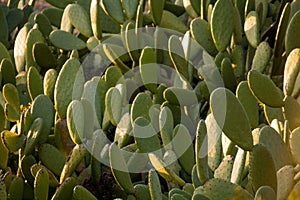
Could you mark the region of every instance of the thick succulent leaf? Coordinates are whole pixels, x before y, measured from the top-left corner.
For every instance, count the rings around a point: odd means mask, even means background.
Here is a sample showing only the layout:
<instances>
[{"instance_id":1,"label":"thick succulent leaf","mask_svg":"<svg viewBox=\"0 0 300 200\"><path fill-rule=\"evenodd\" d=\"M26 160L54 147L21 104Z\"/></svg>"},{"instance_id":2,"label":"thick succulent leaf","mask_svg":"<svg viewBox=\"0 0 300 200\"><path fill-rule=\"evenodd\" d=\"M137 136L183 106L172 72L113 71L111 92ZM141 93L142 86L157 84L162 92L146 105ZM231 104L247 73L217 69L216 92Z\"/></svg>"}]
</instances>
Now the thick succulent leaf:
<instances>
[{"instance_id":1,"label":"thick succulent leaf","mask_svg":"<svg viewBox=\"0 0 300 200\"><path fill-rule=\"evenodd\" d=\"M208 196L211 200L217 200L221 199L225 200L229 200L237 198L238 199L252 200L253 198L251 194L240 186L238 185L222 179L214 178L205 183L204 188L204 194Z\"/></svg>"},{"instance_id":2,"label":"thick succulent leaf","mask_svg":"<svg viewBox=\"0 0 300 200\"><path fill-rule=\"evenodd\" d=\"M244 29L246 37L251 46L255 48L258 46L261 40L260 31L260 23L258 13L255 11L250 11L245 20Z\"/></svg>"},{"instance_id":3,"label":"thick succulent leaf","mask_svg":"<svg viewBox=\"0 0 300 200\"><path fill-rule=\"evenodd\" d=\"M300 24L300 11L299 11L295 13L291 19L289 25L288 25L286 34L285 41L286 54L289 55L292 50L296 48L300 48L300 39L298 36L300 33L300 28L299 30Z\"/></svg>"},{"instance_id":4,"label":"thick succulent leaf","mask_svg":"<svg viewBox=\"0 0 300 200\"><path fill-rule=\"evenodd\" d=\"M80 50L85 48L86 46L86 44L80 39L68 32L61 30L56 30L52 32L51 33L49 37L52 44L58 48L68 51L74 50Z\"/></svg>"},{"instance_id":5,"label":"thick succulent leaf","mask_svg":"<svg viewBox=\"0 0 300 200\"><path fill-rule=\"evenodd\" d=\"M134 193L134 189L133 186L129 173L127 166L121 151L118 146L114 143L112 143L110 147L109 152L110 164L112 172L116 180L120 187L130 194Z\"/></svg>"},{"instance_id":6,"label":"thick succulent leaf","mask_svg":"<svg viewBox=\"0 0 300 200\"><path fill-rule=\"evenodd\" d=\"M248 117L251 124L251 128L255 128L258 126L259 120L259 108L257 100L255 98L251 92L247 82L245 81L241 82L240 83L236 91L236 95L239 100L243 106L246 112Z\"/></svg>"},{"instance_id":7,"label":"thick succulent leaf","mask_svg":"<svg viewBox=\"0 0 300 200\"><path fill-rule=\"evenodd\" d=\"M67 110L69 103L73 100L78 100L81 96L83 89L84 78L83 75L83 71L78 60L74 58L71 58L64 64L57 78L57 79L54 92L54 98L55 108L57 112L59 117L63 119L65 118Z\"/></svg>"},{"instance_id":8,"label":"thick succulent leaf","mask_svg":"<svg viewBox=\"0 0 300 200\"><path fill-rule=\"evenodd\" d=\"M282 107L283 105L283 97L282 93L279 88L277 88L274 82L267 76L255 70L251 70L248 74L248 83L251 90L255 97L261 102L269 106L274 107ZM260 87L263 86L265 87Z\"/></svg>"},{"instance_id":9,"label":"thick succulent leaf","mask_svg":"<svg viewBox=\"0 0 300 200\"><path fill-rule=\"evenodd\" d=\"M211 103L211 109L214 117L219 127L222 129L226 136L243 149L246 150L251 150L253 146L253 142L249 120L246 113L239 100L235 96L234 94L227 89L223 88L217 88L211 95L210 101Z\"/></svg>"},{"instance_id":10,"label":"thick succulent leaf","mask_svg":"<svg viewBox=\"0 0 300 200\"><path fill-rule=\"evenodd\" d=\"M213 8L211 22L211 26L212 36L217 49L221 52L225 50L228 45L229 45L233 31L234 25L232 22L233 16L233 10L234 8L231 0L218 0L214 6Z\"/></svg>"},{"instance_id":11,"label":"thick succulent leaf","mask_svg":"<svg viewBox=\"0 0 300 200\"><path fill-rule=\"evenodd\" d=\"M277 180L275 167L274 162L270 153L267 148L260 144L256 145L255 145L252 152L250 152L250 166L249 171L252 182L252 185L255 192L262 186L269 186L275 191L277 191Z\"/></svg>"}]
</instances>

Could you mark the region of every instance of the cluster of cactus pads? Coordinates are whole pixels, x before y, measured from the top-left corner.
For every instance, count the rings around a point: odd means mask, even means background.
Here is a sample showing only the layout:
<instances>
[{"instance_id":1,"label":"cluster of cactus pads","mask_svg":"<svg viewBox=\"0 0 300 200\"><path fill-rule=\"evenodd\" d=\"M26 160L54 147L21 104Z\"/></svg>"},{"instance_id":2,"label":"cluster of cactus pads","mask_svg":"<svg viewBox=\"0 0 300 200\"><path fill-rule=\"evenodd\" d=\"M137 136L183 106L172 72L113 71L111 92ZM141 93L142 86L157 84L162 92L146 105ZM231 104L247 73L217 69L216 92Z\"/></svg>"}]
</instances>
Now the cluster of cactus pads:
<instances>
[{"instance_id":1,"label":"cluster of cactus pads","mask_svg":"<svg viewBox=\"0 0 300 200\"><path fill-rule=\"evenodd\" d=\"M34 11L35 0L11 0L0 6L0 130L0 200L37 199L99 199L160 200L164 199L181 200L235 200L240 199L271 200L300 199L300 81L300 22L300 0L46 0L51 6L40 11ZM196 64L189 60L199 60Z\"/></svg>"}]
</instances>

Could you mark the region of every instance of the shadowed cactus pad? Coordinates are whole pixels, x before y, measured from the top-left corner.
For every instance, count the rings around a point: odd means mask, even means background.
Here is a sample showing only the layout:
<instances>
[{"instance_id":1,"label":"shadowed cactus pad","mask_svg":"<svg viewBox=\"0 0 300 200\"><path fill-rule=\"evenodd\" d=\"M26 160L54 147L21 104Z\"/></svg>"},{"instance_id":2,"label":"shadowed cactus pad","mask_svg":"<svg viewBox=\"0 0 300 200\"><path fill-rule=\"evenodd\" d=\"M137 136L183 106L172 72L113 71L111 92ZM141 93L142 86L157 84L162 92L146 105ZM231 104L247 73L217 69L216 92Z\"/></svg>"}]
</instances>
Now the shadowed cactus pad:
<instances>
[{"instance_id":1,"label":"shadowed cactus pad","mask_svg":"<svg viewBox=\"0 0 300 200\"><path fill-rule=\"evenodd\" d=\"M224 51L229 44L230 42L231 36L233 32L233 26L234 26L232 22L233 16L233 9L232 1L228 0L218 0L215 5L212 12L211 25L211 29L214 42L217 48L220 52ZM226 27L227 28L222 28L222 27Z\"/></svg>"},{"instance_id":2,"label":"shadowed cactus pad","mask_svg":"<svg viewBox=\"0 0 300 200\"><path fill-rule=\"evenodd\" d=\"M262 145L259 144L254 146L253 150L250 154L250 167L249 172L251 177L252 183L253 188L255 192L262 186L266 185L271 187L274 191L277 191L277 183L276 172L274 162L271 155L267 149Z\"/></svg>"}]
</instances>

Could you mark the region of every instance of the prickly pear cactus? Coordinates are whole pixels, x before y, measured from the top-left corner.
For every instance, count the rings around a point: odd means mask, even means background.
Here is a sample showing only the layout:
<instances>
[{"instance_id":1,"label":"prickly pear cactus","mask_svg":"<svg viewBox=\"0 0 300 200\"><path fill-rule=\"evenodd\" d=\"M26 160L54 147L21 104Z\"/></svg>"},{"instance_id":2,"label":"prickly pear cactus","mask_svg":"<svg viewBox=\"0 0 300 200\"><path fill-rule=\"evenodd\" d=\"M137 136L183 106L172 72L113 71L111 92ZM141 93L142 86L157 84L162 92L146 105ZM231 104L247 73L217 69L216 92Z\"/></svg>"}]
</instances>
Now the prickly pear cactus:
<instances>
[{"instance_id":1,"label":"prickly pear cactus","mask_svg":"<svg viewBox=\"0 0 300 200\"><path fill-rule=\"evenodd\" d=\"M0 2L0 199L127 199L131 200L190 199L220 200L245 199L268 199L272 200L299 199L300 163L300 32L300 0L287 1L279 0L62 0L46 0L47 4L41 6L42 1L9 0Z\"/></svg>"}]
</instances>

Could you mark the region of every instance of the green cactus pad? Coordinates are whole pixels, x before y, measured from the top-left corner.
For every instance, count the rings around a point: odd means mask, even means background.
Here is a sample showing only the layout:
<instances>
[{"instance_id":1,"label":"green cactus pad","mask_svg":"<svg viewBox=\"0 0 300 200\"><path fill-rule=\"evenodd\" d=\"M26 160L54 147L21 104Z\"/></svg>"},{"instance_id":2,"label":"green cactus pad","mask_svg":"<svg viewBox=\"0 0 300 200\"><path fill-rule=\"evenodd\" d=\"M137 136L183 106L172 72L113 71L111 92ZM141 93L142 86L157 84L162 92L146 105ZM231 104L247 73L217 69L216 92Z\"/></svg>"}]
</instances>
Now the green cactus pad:
<instances>
[{"instance_id":1,"label":"green cactus pad","mask_svg":"<svg viewBox=\"0 0 300 200\"><path fill-rule=\"evenodd\" d=\"M218 50L216 48L212 37L209 23L205 20L199 18L195 18L197 19L192 20L190 26L191 33L193 38L211 55L214 56L218 53Z\"/></svg>"},{"instance_id":2,"label":"green cactus pad","mask_svg":"<svg viewBox=\"0 0 300 200\"><path fill-rule=\"evenodd\" d=\"M45 43L38 42L33 45L33 56L34 60L41 68L46 69L52 68L56 66L57 64L56 58L55 58L50 49Z\"/></svg>"},{"instance_id":3,"label":"green cactus pad","mask_svg":"<svg viewBox=\"0 0 300 200\"><path fill-rule=\"evenodd\" d=\"M73 188L76 186L77 180L75 177L69 177L59 186L52 197L52 200L68 199L72 199L73 193Z\"/></svg>"},{"instance_id":4,"label":"green cactus pad","mask_svg":"<svg viewBox=\"0 0 300 200\"><path fill-rule=\"evenodd\" d=\"M56 175L60 175L66 160L65 156L55 147L49 144L44 144L42 145L41 145L38 152L39 156L40 159L45 166L52 172Z\"/></svg>"},{"instance_id":5,"label":"green cactus pad","mask_svg":"<svg viewBox=\"0 0 300 200\"><path fill-rule=\"evenodd\" d=\"M126 15L127 18L129 19L133 19L136 14L138 5L139 5L139 1L137 0L121 0L122 6Z\"/></svg>"},{"instance_id":6,"label":"green cactus pad","mask_svg":"<svg viewBox=\"0 0 300 200\"><path fill-rule=\"evenodd\" d=\"M116 88L112 88L107 91L105 100L105 104L108 114L110 120L113 125L116 126L119 122L121 117L122 107L122 97L118 89Z\"/></svg>"},{"instance_id":7,"label":"green cactus pad","mask_svg":"<svg viewBox=\"0 0 300 200\"><path fill-rule=\"evenodd\" d=\"M101 40L102 38L102 34L101 19L101 15L100 11L101 9L99 4L100 2L100 0L92 0L91 3L90 11L91 25L92 30L93 34L94 35L96 39Z\"/></svg>"},{"instance_id":8,"label":"green cactus pad","mask_svg":"<svg viewBox=\"0 0 300 200\"><path fill-rule=\"evenodd\" d=\"M172 142L174 151L176 154L182 167L188 174L192 174L192 169L195 163L194 154L194 148L193 148L191 136L188 130L184 125L180 124L174 128L173 133L173 138Z\"/></svg>"},{"instance_id":9,"label":"green cactus pad","mask_svg":"<svg viewBox=\"0 0 300 200\"><path fill-rule=\"evenodd\" d=\"M299 32L300 28L299 30L300 25L299 21L300 17L300 13L299 11L295 13L291 19L287 28L287 30L285 40L286 55L289 55L292 50L300 47L300 40L298 36Z\"/></svg>"},{"instance_id":10,"label":"green cactus pad","mask_svg":"<svg viewBox=\"0 0 300 200\"><path fill-rule=\"evenodd\" d=\"M59 183L57 179L53 173L44 166L39 164L36 164L32 165L30 169L32 176L34 176L35 177L37 173L40 169L44 169L47 170L49 177L49 186L52 187L58 187L59 185Z\"/></svg>"},{"instance_id":11,"label":"green cactus pad","mask_svg":"<svg viewBox=\"0 0 300 200\"><path fill-rule=\"evenodd\" d=\"M252 200L253 198L250 193L249 193L240 186L224 180L223 179L219 179L215 178L214 179L210 179L204 186L204 193L212 200L220 200L218 199L228 200L237 198L238 199L245 199Z\"/></svg>"},{"instance_id":12,"label":"green cactus pad","mask_svg":"<svg viewBox=\"0 0 300 200\"><path fill-rule=\"evenodd\" d=\"M260 23L258 14L256 11L252 11L248 13L246 18L245 20L244 29L246 37L249 43L252 47L257 48L261 40L260 31Z\"/></svg>"},{"instance_id":13,"label":"green cactus pad","mask_svg":"<svg viewBox=\"0 0 300 200\"><path fill-rule=\"evenodd\" d=\"M236 90L237 83L233 68L232 69L232 64L229 58L224 58L222 62L221 63L221 76L222 76L225 87L233 92Z\"/></svg>"},{"instance_id":14,"label":"green cactus pad","mask_svg":"<svg viewBox=\"0 0 300 200\"><path fill-rule=\"evenodd\" d=\"M52 125L53 127L54 115L54 111L53 104L49 97L45 95L41 94L42 95L37 96L33 102L31 109L32 120L39 118L43 119L42 133L41 134L37 139L38 139L40 144L41 144L47 141Z\"/></svg>"},{"instance_id":15,"label":"green cactus pad","mask_svg":"<svg viewBox=\"0 0 300 200\"><path fill-rule=\"evenodd\" d=\"M143 200L141 199L149 200L151 199L149 189L147 185L141 184L137 184L135 185L134 186L135 194L137 199L139 200L139 199Z\"/></svg>"},{"instance_id":16,"label":"green cactus pad","mask_svg":"<svg viewBox=\"0 0 300 200\"><path fill-rule=\"evenodd\" d=\"M83 139L84 129L84 110L83 106L81 102L77 100L73 100L69 105L68 107L67 114L67 121L68 129L70 133L70 136L73 142L77 144L80 144L82 139Z\"/></svg>"},{"instance_id":17,"label":"green cactus pad","mask_svg":"<svg viewBox=\"0 0 300 200\"><path fill-rule=\"evenodd\" d=\"M142 117L138 117L134 122L133 127L133 134L135 138L135 141L138 147L141 151L143 153L153 152L156 153L161 156L160 145L160 141L152 124L146 119Z\"/></svg>"},{"instance_id":18,"label":"green cactus pad","mask_svg":"<svg viewBox=\"0 0 300 200\"><path fill-rule=\"evenodd\" d=\"M4 109L1 105L0 107L0 131L3 131L5 129L6 121L7 123L4 111Z\"/></svg>"},{"instance_id":19,"label":"green cactus pad","mask_svg":"<svg viewBox=\"0 0 300 200\"><path fill-rule=\"evenodd\" d=\"M292 95L296 94L299 90L299 86L296 84L297 82L300 66L300 49L298 48L296 48L292 50L288 56L285 64L284 75L283 85L284 84L283 90L285 95Z\"/></svg>"},{"instance_id":20,"label":"green cactus pad","mask_svg":"<svg viewBox=\"0 0 300 200\"><path fill-rule=\"evenodd\" d=\"M269 186L275 191L277 191L277 183L276 172L274 162L272 158L272 156L267 148L260 144L256 145L255 145L252 152L250 152L250 167L249 171L252 182L253 189L255 192L262 186Z\"/></svg>"},{"instance_id":21,"label":"green cactus pad","mask_svg":"<svg viewBox=\"0 0 300 200\"><path fill-rule=\"evenodd\" d=\"M300 113L298 109L300 109L300 105L299 104L293 97L289 96L286 96L284 100L284 107L283 112L285 119L287 119L289 123L290 130L294 130L296 128L300 126Z\"/></svg>"},{"instance_id":22,"label":"green cactus pad","mask_svg":"<svg viewBox=\"0 0 300 200\"><path fill-rule=\"evenodd\" d=\"M86 199L87 200L97 200L97 198L88 190L84 187L80 185L78 185L74 187L73 192L73 199L76 200Z\"/></svg>"},{"instance_id":23,"label":"green cactus pad","mask_svg":"<svg viewBox=\"0 0 300 200\"><path fill-rule=\"evenodd\" d=\"M20 165L21 171L24 177L30 185L33 185L34 181L34 178L31 173L30 169L32 165L36 164L36 162L35 158L31 155L26 156L26 155L21 158L21 159Z\"/></svg>"},{"instance_id":24,"label":"green cactus pad","mask_svg":"<svg viewBox=\"0 0 300 200\"><path fill-rule=\"evenodd\" d=\"M33 122L27 135L27 138L24 150L24 154L26 155L30 155L34 150L35 146L37 145L39 141L38 140L41 136L43 134L42 131L43 123L43 119L39 118L36 118Z\"/></svg>"},{"instance_id":25,"label":"green cactus pad","mask_svg":"<svg viewBox=\"0 0 300 200\"><path fill-rule=\"evenodd\" d=\"M83 138L84 140L91 139L92 139L92 137L94 129L94 117L93 113L95 109L94 108L89 100L85 98L82 98L81 101L84 111L84 133Z\"/></svg>"},{"instance_id":26,"label":"green cactus pad","mask_svg":"<svg viewBox=\"0 0 300 200\"><path fill-rule=\"evenodd\" d=\"M9 83L7 85L6 83L2 89L3 95L3 96L6 102L10 104L16 112L19 112L20 110L20 102L18 93L17 89L13 84Z\"/></svg>"},{"instance_id":27,"label":"green cactus pad","mask_svg":"<svg viewBox=\"0 0 300 200\"><path fill-rule=\"evenodd\" d=\"M198 124L197 129L195 145L195 156L197 172L198 177L202 184L203 184L209 179L208 156L207 158L208 150L208 146L207 148L208 143L207 136L207 130L205 122L206 121L200 120Z\"/></svg>"},{"instance_id":28,"label":"green cactus pad","mask_svg":"<svg viewBox=\"0 0 300 200\"><path fill-rule=\"evenodd\" d=\"M94 123L95 124L91 125L99 128L101 126L105 108L105 95L107 92L108 87L106 83L99 77L94 77L89 81L85 83L83 92L82 97L89 101L92 107L94 115ZM92 116L89 112L87 119L90 120Z\"/></svg>"},{"instance_id":29,"label":"green cactus pad","mask_svg":"<svg viewBox=\"0 0 300 200\"><path fill-rule=\"evenodd\" d=\"M133 124L136 118L137 119L139 117L143 117L149 120L150 120L149 113L148 113L150 108L153 104L152 101L151 96L145 93L139 93L135 98L132 104L131 111L131 123Z\"/></svg>"},{"instance_id":30,"label":"green cactus pad","mask_svg":"<svg viewBox=\"0 0 300 200\"><path fill-rule=\"evenodd\" d=\"M105 77L104 77L106 84L110 87L114 87L119 83L123 82L123 76L122 72L119 67L115 66L111 66L107 68L105 73Z\"/></svg>"},{"instance_id":31,"label":"green cactus pad","mask_svg":"<svg viewBox=\"0 0 300 200\"><path fill-rule=\"evenodd\" d=\"M185 181L178 176L175 172L169 169L167 168L169 167L165 167L166 165L157 155L153 153L149 153L148 155L151 162L151 163L156 170L166 181L175 183L176 184L180 186L181 186L185 185Z\"/></svg>"},{"instance_id":32,"label":"green cactus pad","mask_svg":"<svg viewBox=\"0 0 300 200\"><path fill-rule=\"evenodd\" d=\"M60 21L61 21L60 24L60 30L65 31L71 33L73 32L73 28L74 28L72 25L71 21L69 17L69 14L70 6L68 6L63 10L63 14Z\"/></svg>"},{"instance_id":33,"label":"green cactus pad","mask_svg":"<svg viewBox=\"0 0 300 200\"><path fill-rule=\"evenodd\" d=\"M275 119L280 120L278 121L284 122L284 118L282 108L276 108L270 107L266 105L264 105L264 114L269 124L271 124L271 122Z\"/></svg>"},{"instance_id":34,"label":"green cactus pad","mask_svg":"<svg viewBox=\"0 0 300 200\"><path fill-rule=\"evenodd\" d=\"M9 185L8 195L10 199L21 200L23 199L24 186L24 182L23 178L19 177L20 176L15 176L11 182L10 187Z\"/></svg>"},{"instance_id":35,"label":"green cactus pad","mask_svg":"<svg viewBox=\"0 0 300 200\"><path fill-rule=\"evenodd\" d=\"M134 188L129 174L128 169L123 156L122 155L121 151L115 143L112 143L109 150L110 166L115 179L120 187L128 193L131 194L135 193L134 192Z\"/></svg>"},{"instance_id":36,"label":"green cactus pad","mask_svg":"<svg viewBox=\"0 0 300 200\"><path fill-rule=\"evenodd\" d=\"M272 50L268 43L264 41L258 45L258 46L255 53L252 64L252 70L256 70L262 73L264 72L271 58L272 54Z\"/></svg>"},{"instance_id":37,"label":"green cactus pad","mask_svg":"<svg viewBox=\"0 0 300 200\"><path fill-rule=\"evenodd\" d=\"M248 117L251 124L251 128L255 128L258 126L259 120L259 109L257 101L250 90L250 89L247 82L245 81L244 81L239 84L236 91L236 95L239 100L243 106L246 112Z\"/></svg>"},{"instance_id":38,"label":"green cactus pad","mask_svg":"<svg viewBox=\"0 0 300 200\"><path fill-rule=\"evenodd\" d=\"M71 4L67 6L69 7L69 9L68 16L72 25L83 35L86 37L88 37L92 36L92 30L90 21L89 16L85 9L81 6L78 4Z\"/></svg>"},{"instance_id":39,"label":"green cactus pad","mask_svg":"<svg viewBox=\"0 0 300 200\"><path fill-rule=\"evenodd\" d=\"M84 49L86 46L86 44L80 39L68 32L61 30L55 30L54 32L53 30L49 36L49 38L53 45L57 47L58 48L68 51L70 51L74 49L79 50Z\"/></svg>"},{"instance_id":40,"label":"green cactus pad","mask_svg":"<svg viewBox=\"0 0 300 200\"><path fill-rule=\"evenodd\" d=\"M61 23L61 19L63 14L63 10L58 8L50 7L51 8L46 8L41 12L46 16L47 16L48 19L53 26L58 27L59 27Z\"/></svg>"},{"instance_id":41,"label":"green cactus pad","mask_svg":"<svg viewBox=\"0 0 300 200\"><path fill-rule=\"evenodd\" d=\"M274 49L274 53L275 57L280 57L284 51L285 37L287 28L289 24L289 20L291 9L291 5L290 3L286 3L282 11L276 34L276 37Z\"/></svg>"},{"instance_id":42,"label":"green cactus pad","mask_svg":"<svg viewBox=\"0 0 300 200\"><path fill-rule=\"evenodd\" d=\"M148 174L148 183L151 199L156 200L156 199L158 200L162 200L162 195L160 183L158 175L155 170L150 170Z\"/></svg>"},{"instance_id":43,"label":"green cactus pad","mask_svg":"<svg viewBox=\"0 0 300 200\"><path fill-rule=\"evenodd\" d=\"M103 0L102 3L102 7L106 14L112 18L113 19L120 24L122 24L125 20L122 8L122 5L120 0Z\"/></svg>"},{"instance_id":44,"label":"green cactus pad","mask_svg":"<svg viewBox=\"0 0 300 200\"><path fill-rule=\"evenodd\" d=\"M215 89L211 96L211 107L213 115L217 123L222 129L226 136L243 149L246 150L251 150L253 146L253 141L252 137L250 124L246 113L240 102L234 95L234 94L227 89L223 88Z\"/></svg>"},{"instance_id":45,"label":"green cactus pad","mask_svg":"<svg viewBox=\"0 0 300 200\"><path fill-rule=\"evenodd\" d=\"M274 107L282 107L283 105L283 96L281 91L277 88L275 84L270 78L263 74L255 70L251 70L248 74L248 83L251 90L255 97L261 102L269 106ZM264 85L264 87L260 86Z\"/></svg>"},{"instance_id":46,"label":"green cactus pad","mask_svg":"<svg viewBox=\"0 0 300 200\"><path fill-rule=\"evenodd\" d=\"M162 107L160 112L159 119L159 128L161 136L162 144L163 142L163 146L166 150L172 148L172 144L170 143L172 139L172 134L174 126L174 123L172 111L167 107Z\"/></svg>"},{"instance_id":47,"label":"green cactus pad","mask_svg":"<svg viewBox=\"0 0 300 200\"><path fill-rule=\"evenodd\" d=\"M34 186L34 198L37 199L46 200L48 199L49 183L49 176L47 170L42 168L37 173L35 177Z\"/></svg>"},{"instance_id":48,"label":"green cactus pad","mask_svg":"<svg viewBox=\"0 0 300 200\"><path fill-rule=\"evenodd\" d=\"M32 101L39 95L44 93L43 88L43 83L40 75L38 71L35 67L30 67L27 74L27 83L28 91Z\"/></svg>"},{"instance_id":49,"label":"green cactus pad","mask_svg":"<svg viewBox=\"0 0 300 200\"><path fill-rule=\"evenodd\" d=\"M28 33L26 40L26 47L25 45L26 50L25 54L26 62L26 71L31 67L33 66L38 68L39 67L35 62L33 56L33 47L36 42L40 42L44 43L45 41L45 39L41 32L37 29L33 28Z\"/></svg>"},{"instance_id":50,"label":"green cactus pad","mask_svg":"<svg viewBox=\"0 0 300 200\"><path fill-rule=\"evenodd\" d=\"M157 65L156 56L154 50L151 48L147 47L142 50L139 62L139 66L141 77L146 88L150 90L152 93L156 93L157 86L158 80L159 69Z\"/></svg>"},{"instance_id":51,"label":"green cactus pad","mask_svg":"<svg viewBox=\"0 0 300 200\"><path fill-rule=\"evenodd\" d=\"M240 45L242 43L243 37L242 39L243 35L243 28L242 26L243 24L241 20L243 20L240 18L242 18L238 7L236 6L234 6L233 14L234 20L233 36L233 40L236 45ZM233 2L236 4L237 1Z\"/></svg>"},{"instance_id":52,"label":"green cactus pad","mask_svg":"<svg viewBox=\"0 0 300 200\"><path fill-rule=\"evenodd\" d=\"M185 33L187 30L188 32L188 27L181 21L172 13L168 11L164 10L162 16L161 23L160 21L160 26L164 28L173 30L178 32Z\"/></svg>"},{"instance_id":53,"label":"green cactus pad","mask_svg":"<svg viewBox=\"0 0 300 200\"><path fill-rule=\"evenodd\" d=\"M56 70L52 69L48 70L45 74L43 82L43 86L44 94L47 95L52 101L54 98L54 90L56 81L58 74Z\"/></svg>"},{"instance_id":54,"label":"green cactus pad","mask_svg":"<svg viewBox=\"0 0 300 200\"><path fill-rule=\"evenodd\" d=\"M160 24L162 20L163 12L164 10L165 0L158 1L154 0L150 0L149 2L150 10L150 14L151 12L153 22L157 25L161 25Z\"/></svg>"},{"instance_id":55,"label":"green cactus pad","mask_svg":"<svg viewBox=\"0 0 300 200\"><path fill-rule=\"evenodd\" d=\"M0 71L2 75L2 83L4 84L8 83L15 84L16 82L15 76L16 76L15 68L11 62L10 59L6 58L3 58L0 65Z\"/></svg>"},{"instance_id":56,"label":"green cactus pad","mask_svg":"<svg viewBox=\"0 0 300 200\"><path fill-rule=\"evenodd\" d=\"M188 63L186 59L185 58L185 53L181 42L178 36L171 36L168 43L168 48L170 57L178 75L183 77L185 81L186 80L189 80L188 67Z\"/></svg>"},{"instance_id":57,"label":"green cactus pad","mask_svg":"<svg viewBox=\"0 0 300 200\"><path fill-rule=\"evenodd\" d=\"M31 25L27 23L22 27L16 37L15 43L14 56L17 71L19 72L24 70L26 62L26 41L27 35L31 27L30 27ZM5 51L2 52L7 52L7 58L9 58L9 55L6 49L2 43L0 43L0 46L2 50L4 47ZM4 57L4 55L3 54L0 58Z\"/></svg>"},{"instance_id":58,"label":"green cactus pad","mask_svg":"<svg viewBox=\"0 0 300 200\"><path fill-rule=\"evenodd\" d=\"M211 170L212 168L213 172L219 165L221 163L223 156L222 147L222 143L221 137L222 131L218 125L212 113L210 113L206 118L205 122L207 127L208 139L208 164Z\"/></svg>"},{"instance_id":59,"label":"green cactus pad","mask_svg":"<svg viewBox=\"0 0 300 200\"><path fill-rule=\"evenodd\" d=\"M4 109L5 116L7 120L11 122L15 122L19 120L20 116L20 115L19 111L15 110L13 106L11 104L7 103L6 103Z\"/></svg>"},{"instance_id":60,"label":"green cactus pad","mask_svg":"<svg viewBox=\"0 0 300 200\"><path fill-rule=\"evenodd\" d=\"M276 171L277 171L281 168L286 165L292 164L291 156L286 145L280 136L273 128L268 126L264 126L260 131L259 136L259 143L264 145L269 151L272 156L274 163Z\"/></svg>"},{"instance_id":61,"label":"green cactus pad","mask_svg":"<svg viewBox=\"0 0 300 200\"><path fill-rule=\"evenodd\" d=\"M50 33L51 33L52 29L53 30L50 22L48 18L44 14L40 13L39 12L36 16L35 14L34 21L37 25L38 24L39 29L45 38L48 38Z\"/></svg>"},{"instance_id":62,"label":"green cactus pad","mask_svg":"<svg viewBox=\"0 0 300 200\"><path fill-rule=\"evenodd\" d=\"M83 88L84 79L83 72L82 68L80 67L80 63L77 59L73 58L71 58L64 64L57 78L56 85L55 83L54 98L55 108L57 112L59 117L63 119L66 117L67 108L69 104L72 100L79 100L82 94Z\"/></svg>"},{"instance_id":63,"label":"green cactus pad","mask_svg":"<svg viewBox=\"0 0 300 200\"><path fill-rule=\"evenodd\" d=\"M238 81L241 81L245 79L245 75L246 57L246 52L243 46L241 45L236 45L232 48L231 55L232 63L234 67L233 68L235 76ZM251 49L251 48L252 47L248 48Z\"/></svg>"},{"instance_id":64,"label":"green cactus pad","mask_svg":"<svg viewBox=\"0 0 300 200\"><path fill-rule=\"evenodd\" d=\"M164 99L168 101L171 104L179 105L181 106L192 105L197 104L198 101L195 93L191 90L179 88L174 87L170 87L165 90L164 91L163 96L164 94Z\"/></svg>"},{"instance_id":65,"label":"green cactus pad","mask_svg":"<svg viewBox=\"0 0 300 200\"><path fill-rule=\"evenodd\" d=\"M5 145L10 152L15 152L19 150L24 144L25 142L25 138L27 138L23 135L19 135L16 133L15 133L8 131L4 131L1 133L1 137Z\"/></svg>"},{"instance_id":66,"label":"green cactus pad","mask_svg":"<svg viewBox=\"0 0 300 200\"><path fill-rule=\"evenodd\" d=\"M218 0L214 6L213 8L211 22L211 30L213 39L217 49L221 52L225 50L228 45L229 45L233 31L234 26L232 22L233 16L233 10L234 8L231 0ZM225 27L227 28L222 28Z\"/></svg>"}]
</instances>

